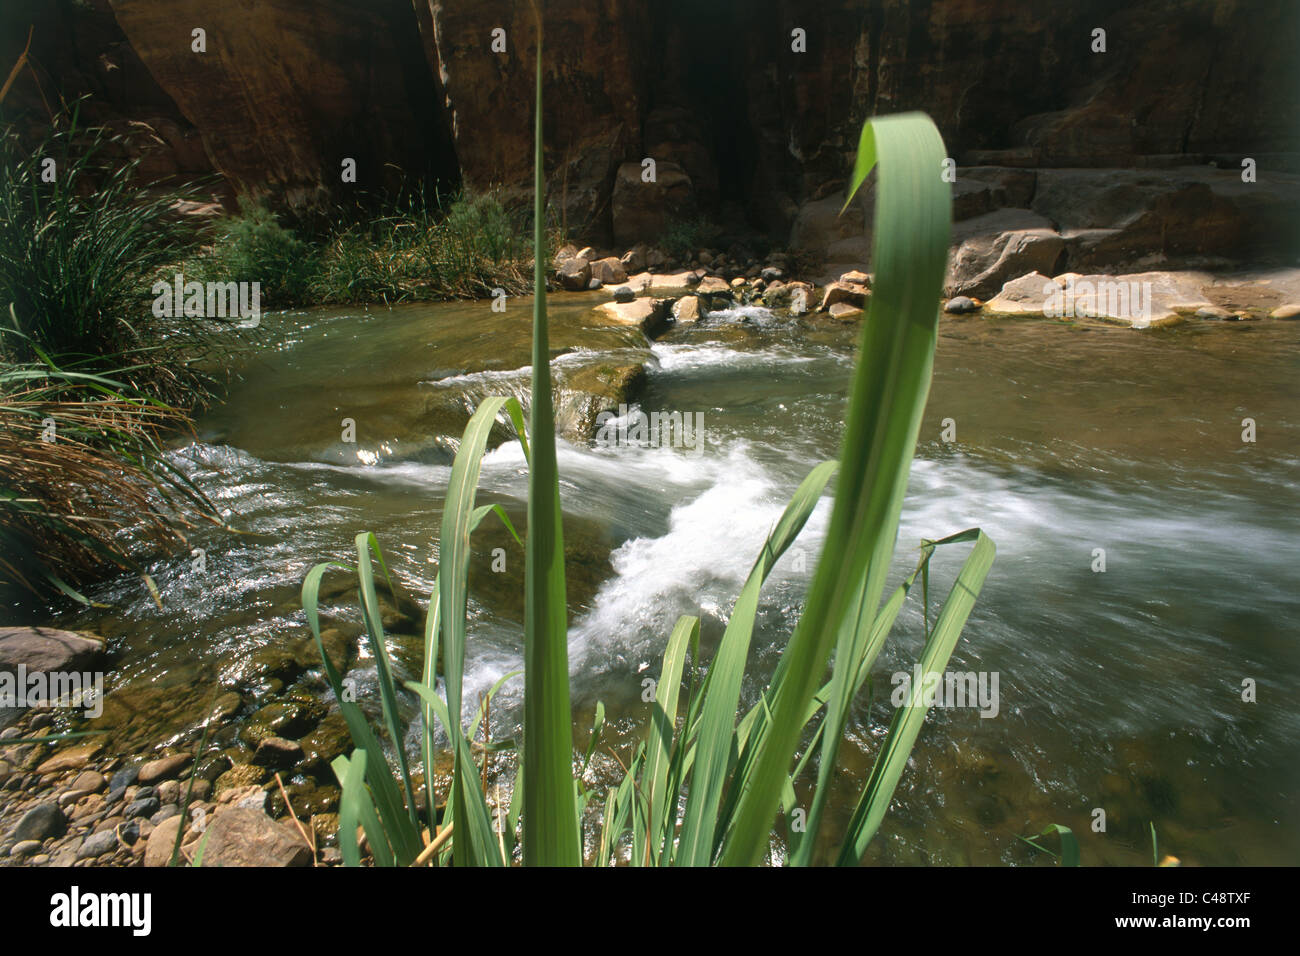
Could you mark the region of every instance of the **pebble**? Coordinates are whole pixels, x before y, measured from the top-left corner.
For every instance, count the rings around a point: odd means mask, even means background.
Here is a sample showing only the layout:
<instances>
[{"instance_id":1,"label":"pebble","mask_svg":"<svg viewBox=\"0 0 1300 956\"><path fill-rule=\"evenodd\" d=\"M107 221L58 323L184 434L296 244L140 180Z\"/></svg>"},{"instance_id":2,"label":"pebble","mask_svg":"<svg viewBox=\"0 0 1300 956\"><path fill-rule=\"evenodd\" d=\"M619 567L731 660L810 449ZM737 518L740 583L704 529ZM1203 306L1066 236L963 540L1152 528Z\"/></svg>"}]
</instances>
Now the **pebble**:
<instances>
[{"instance_id":1,"label":"pebble","mask_svg":"<svg viewBox=\"0 0 1300 956\"><path fill-rule=\"evenodd\" d=\"M16 842L10 852L10 856L15 857L24 857L36 852L40 849L42 845L41 841L29 839Z\"/></svg>"},{"instance_id":2,"label":"pebble","mask_svg":"<svg viewBox=\"0 0 1300 956\"><path fill-rule=\"evenodd\" d=\"M119 843L117 835L114 831L108 830L93 834L85 840L76 852L75 859L92 859L117 849Z\"/></svg>"},{"instance_id":3,"label":"pebble","mask_svg":"<svg viewBox=\"0 0 1300 956\"><path fill-rule=\"evenodd\" d=\"M173 754L145 763L139 768L138 781L142 784L150 784L175 777L188 766L192 759L189 754Z\"/></svg>"},{"instance_id":4,"label":"pebble","mask_svg":"<svg viewBox=\"0 0 1300 956\"><path fill-rule=\"evenodd\" d=\"M144 798L134 800L126 808L124 814L128 819L142 816L147 817L157 812L160 807L160 802L156 796L149 796Z\"/></svg>"},{"instance_id":5,"label":"pebble","mask_svg":"<svg viewBox=\"0 0 1300 956\"><path fill-rule=\"evenodd\" d=\"M957 296L948 300L945 304L944 311L951 314L959 314L973 312L979 310L980 306L967 296Z\"/></svg>"}]
</instances>

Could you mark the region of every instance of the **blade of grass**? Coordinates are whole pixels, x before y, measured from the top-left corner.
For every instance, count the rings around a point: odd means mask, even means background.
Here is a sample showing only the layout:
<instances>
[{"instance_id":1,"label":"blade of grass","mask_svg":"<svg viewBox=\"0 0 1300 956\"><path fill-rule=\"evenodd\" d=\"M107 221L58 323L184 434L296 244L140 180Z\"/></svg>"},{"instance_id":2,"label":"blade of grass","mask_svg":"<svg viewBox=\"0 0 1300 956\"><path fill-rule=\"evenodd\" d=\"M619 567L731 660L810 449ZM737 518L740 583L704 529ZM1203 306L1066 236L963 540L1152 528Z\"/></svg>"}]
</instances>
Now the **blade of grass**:
<instances>
[{"instance_id":1,"label":"blade of grass","mask_svg":"<svg viewBox=\"0 0 1300 956\"><path fill-rule=\"evenodd\" d=\"M537 33L534 135L534 297L531 404L529 433L532 439L525 566L525 683L523 761L526 778L522 818L525 865L579 865L581 857L573 783L573 756L567 646L567 613L561 507L556 456L546 304L546 284L543 145L542 128L542 26L540 14L534 4Z\"/></svg>"},{"instance_id":2,"label":"blade of grass","mask_svg":"<svg viewBox=\"0 0 1300 956\"><path fill-rule=\"evenodd\" d=\"M863 331L846 420L839 481L826 538L800 620L785 652L789 662L773 705L773 719L761 742L722 852L724 864L755 865L767 849L775 811L801 730L800 719L820 682L839 629L859 591L864 604L873 610L879 603L896 536L899 514L929 387L950 228L952 193L940 174L946 150L932 120L920 113L868 120L879 168L875 214L873 263L877 277ZM850 194L861 184L873 158L861 151Z\"/></svg>"}]
</instances>

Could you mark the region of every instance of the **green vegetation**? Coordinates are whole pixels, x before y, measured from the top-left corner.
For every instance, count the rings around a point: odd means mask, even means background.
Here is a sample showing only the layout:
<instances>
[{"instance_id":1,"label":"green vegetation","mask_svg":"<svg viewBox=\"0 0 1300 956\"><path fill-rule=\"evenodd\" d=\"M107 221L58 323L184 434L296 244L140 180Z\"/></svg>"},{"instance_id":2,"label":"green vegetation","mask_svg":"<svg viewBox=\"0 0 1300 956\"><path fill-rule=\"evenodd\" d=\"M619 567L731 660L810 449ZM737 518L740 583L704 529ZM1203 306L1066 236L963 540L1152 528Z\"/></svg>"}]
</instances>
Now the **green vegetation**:
<instances>
[{"instance_id":1,"label":"green vegetation","mask_svg":"<svg viewBox=\"0 0 1300 956\"><path fill-rule=\"evenodd\" d=\"M28 152L9 131L0 142L0 469L0 583L38 592L54 589L84 602L73 586L104 566L140 570L130 552L144 542L160 548L184 546L186 529L196 520L216 520L213 508L162 455L165 436L189 427L189 409L211 397L218 381L210 369L241 339L226 321L160 319L151 313L151 286L169 263L179 261L193 244L171 209L185 191L160 194L135 184L136 162L121 162L118 142L101 130L79 128L76 108L56 120L43 142Z\"/></svg>"},{"instance_id":2,"label":"green vegetation","mask_svg":"<svg viewBox=\"0 0 1300 956\"><path fill-rule=\"evenodd\" d=\"M281 225L272 213L257 205L218 224L216 242L185 264L185 275L200 281L260 281L264 303L274 308L321 304L359 304L486 297L499 287L514 295L527 291L527 270L532 258L532 245L524 240L524 224L504 206L498 194L461 195L443 204L416 193L380 215L337 227L323 235L303 237ZM547 262L556 241L547 234L542 245Z\"/></svg>"},{"instance_id":3,"label":"green vegetation","mask_svg":"<svg viewBox=\"0 0 1300 956\"><path fill-rule=\"evenodd\" d=\"M386 748L344 688L321 643L318 596L322 575L337 563L317 565L303 581L303 606L357 750L332 764L341 785L340 843L345 863L360 864L359 825L375 865L440 864L500 866L515 860L544 865L607 864L622 852L633 865L749 865L768 855L779 807L787 823L788 861L808 865L828 850L839 864L856 864L879 827L927 711L920 681L895 716L839 846L819 845L820 822L850 711L918 574L927 590L929 561L937 547L963 542L974 544L934 625L927 623L919 663L925 672L943 671L992 562L993 543L977 529L923 544L919 565L881 606L911 461L930 380L951 215L951 193L937 172L946 151L929 117L910 114L871 120L864 127L851 187L856 190L879 159L875 262L878 274L851 390L840 461L820 464L804 480L761 549L704 679L699 679L699 620L682 616L668 639L645 740L630 757L621 783L604 794L597 853L584 854L587 811L596 795L575 778L569 690L563 536L552 410L543 264L536 264L532 398L527 429L514 399L488 398L472 416L453 464L443 515L437 581L426 618L424 679L406 683L423 704L425 768L432 766L436 716L454 753L453 779L441 819L429 792L427 821L420 820L375 588L375 563L393 587L374 536L357 536L360 602L377 669L384 726L397 768L385 759ZM487 704L467 731L461 720L470 539L478 523L501 508L475 505L480 463L489 430L503 412L515 427L530 469L526 535L524 708L522 754L505 822L494 821L471 745ZM794 541L836 471L838 480L827 538L798 624L760 702L741 714L740 691L762 585L773 565ZM535 216L539 245L543 218L540 30L539 26L535 144ZM796 793L817 754L816 781L806 811ZM589 761L604 721L601 707L581 767ZM444 694L438 694L436 660L444 660ZM683 689L688 658L694 666Z\"/></svg>"},{"instance_id":4,"label":"green vegetation","mask_svg":"<svg viewBox=\"0 0 1300 956\"><path fill-rule=\"evenodd\" d=\"M660 235L657 244L658 248L668 256L680 259L685 258L701 248L713 245L721 239L722 230L714 224L703 218L686 220L678 220L670 222Z\"/></svg>"}]
</instances>

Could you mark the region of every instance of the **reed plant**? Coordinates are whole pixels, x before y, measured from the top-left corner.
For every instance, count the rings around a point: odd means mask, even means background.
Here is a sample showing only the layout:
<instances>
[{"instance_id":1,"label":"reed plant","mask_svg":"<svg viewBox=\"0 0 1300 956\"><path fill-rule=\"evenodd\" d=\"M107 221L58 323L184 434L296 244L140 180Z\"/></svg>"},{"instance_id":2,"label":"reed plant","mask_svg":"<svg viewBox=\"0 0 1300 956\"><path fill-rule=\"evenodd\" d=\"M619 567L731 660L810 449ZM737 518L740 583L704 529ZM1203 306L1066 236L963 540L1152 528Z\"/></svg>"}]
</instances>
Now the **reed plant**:
<instances>
[{"instance_id":1,"label":"reed plant","mask_svg":"<svg viewBox=\"0 0 1300 956\"><path fill-rule=\"evenodd\" d=\"M318 595L322 576L336 566L359 575L361 608L377 671L384 729L374 730L321 647L322 660L357 749L332 764L341 785L340 844L345 863L357 865L367 856L376 865L607 865L619 858L633 865L752 865L770 857L776 825L784 820L787 862L857 864L878 830L928 711L919 682L895 714L843 835L827 835L822 822L850 712L917 579L928 587L930 558L939 547L971 546L938 617L925 627L918 661L923 673L943 672L993 561L994 545L978 528L921 544L919 563L882 604L912 457L930 382L951 217L951 191L940 175L946 148L929 117L914 113L869 120L863 127L850 193L877 167L873 297L862 330L838 461L820 463L801 483L759 552L703 679L686 679L701 670L699 619L683 615L667 638L650 719L618 785L594 794L576 777L590 760L598 725L582 757L574 749L570 703L563 534L551 393L544 261L537 256L534 275L532 394L527 414L515 399L491 398L482 403L467 424L450 476L442 519L437 582L427 609L423 679L404 683L421 703L427 792L422 819L398 705L400 691L388 654L375 587L376 573L392 581L374 535L357 535L357 565L320 564L306 575L302 598L309 626L320 645ZM504 511L476 501L480 462L489 432L500 417L513 426L524 450L529 476L525 554L524 696L522 738L510 804L492 811L472 745L486 705L467 727L462 716L471 539L480 522ZM829 526L798 623L761 698L746 711L741 708L741 689L764 581L803 527L834 476L836 485ZM535 112L535 244L544 244L540 21ZM431 776L438 724L454 757L444 811L436 811ZM801 808L794 788L811 776L811 801Z\"/></svg>"}]
</instances>

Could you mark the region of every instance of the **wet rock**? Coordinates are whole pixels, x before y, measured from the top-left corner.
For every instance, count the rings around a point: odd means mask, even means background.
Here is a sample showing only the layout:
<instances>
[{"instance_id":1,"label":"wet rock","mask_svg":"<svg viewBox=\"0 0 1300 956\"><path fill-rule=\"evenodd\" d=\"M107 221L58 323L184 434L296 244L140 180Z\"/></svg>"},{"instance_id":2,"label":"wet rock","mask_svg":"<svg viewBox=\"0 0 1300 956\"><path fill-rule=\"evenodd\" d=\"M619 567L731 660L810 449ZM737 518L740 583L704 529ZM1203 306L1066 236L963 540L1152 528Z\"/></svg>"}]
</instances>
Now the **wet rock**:
<instances>
[{"instance_id":1,"label":"wet rock","mask_svg":"<svg viewBox=\"0 0 1300 956\"><path fill-rule=\"evenodd\" d=\"M673 317L676 322L696 322L700 317L699 299L693 295L687 295L678 300L673 307Z\"/></svg>"},{"instance_id":2,"label":"wet rock","mask_svg":"<svg viewBox=\"0 0 1300 956\"><path fill-rule=\"evenodd\" d=\"M217 813L209 826L203 865L232 867L253 866L289 867L311 865L312 851L299 836L292 835L288 828L277 823L265 814L251 809L234 808Z\"/></svg>"},{"instance_id":3,"label":"wet rock","mask_svg":"<svg viewBox=\"0 0 1300 956\"><path fill-rule=\"evenodd\" d=\"M103 641L96 636L43 627L0 627L0 670L16 674L19 664L23 665L28 673L56 671L89 671L102 662L104 654Z\"/></svg>"},{"instance_id":4,"label":"wet rock","mask_svg":"<svg viewBox=\"0 0 1300 956\"><path fill-rule=\"evenodd\" d=\"M336 757L349 752L352 748L351 737L342 714L336 711L328 715L314 731L299 741L302 754L302 765L305 771L325 767Z\"/></svg>"},{"instance_id":5,"label":"wet rock","mask_svg":"<svg viewBox=\"0 0 1300 956\"><path fill-rule=\"evenodd\" d=\"M196 767L195 776L209 781L217 779L221 774L231 767L232 763L229 757L224 754L212 754L201 759Z\"/></svg>"},{"instance_id":6,"label":"wet rock","mask_svg":"<svg viewBox=\"0 0 1300 956\"><path fill-rule=\"evenodd\" d=\"M37 772L43 775L59 773L70 770L80 770L104 748L105 744L102 738L59 750L54 756L43 761L37 768Z\"/></svg>"},{"instance_id":7,"label":"wet rock","mask_svg":"<svg viewBox=\"0 0 1300 956\"><path fill-rule=\"evenodd\" d=\"M1219 321L1236 321L1239 317L1234 313L1221 307L1215 306L1207 306L1199 309L1194 313L1194 318L1202 320Z\"/></svg>"},{"instance_id":8,"label":"wet rock","mask_svg":"<svg viewBox=\"0 0 1300 956\"><path fill-rule=\"evenodd\" d=\"M978 311L980 307L978 303L966 296L957 296L948 300L944 306L944 311L951 314L963 314Z\"/></svg>"},{"instance_id":9,"label":"wet rock","mask_svg":"<svg viewBox=\"0 0 1300 956\"><path fill-rule=\"evenodd\" d=\"M182 782L174 779L165 781L157 786L157 794L158 798L162 804L174 803L178 801L183 791L183 787Z\"/></svg>"},{"instance_id":10,"label":"wet rock","mask_svg":"<svg viewBox=\"0 0 1300 956\"><path fill-rule=\"evenodd\" d=\"M663 333L671 323L671 308L673 299L662 299L641 298L628 302L606 302L596 309L607 318L621 324L637 326L650 338L654 338Z\"/></svg>"},{"instance_id":11,"label":"wet rock","mask_svg":"<svg viewBox=\"0 0 1300 956\"><path fill-rule=\"evenodd\" d=\"M109 784L109 791L124 791L129 786L135 783L139 775L139 765L134 765L122 769L114 773L110 779Z\"/></svg>"},{"instance_id":12,"label":"wet rock","mask_svg":"<svg viewBox=\"0 0 1300 956\"><path fill-rule=\"evenodd\" d=\"M317 701L303 698L272 703L254 713L240 730L239 739L253 749L266 737L280 737L297 738L309 732L324 716L324 706Z\"/></svg>"},{"instance_id":13,"label":"wet rock","mask_svg":"<svg viewBox=\"0 0 1300 956\"><path fill-rule=\"evenodd\" d=\"M1273 310L1270 314L1270 318L1290 320L1300 319L1300 303L1293 303L1289 304L1285 304Z\"/></svg>"},{"instance_id":14,"label":"wet rock","mask_svg":"<svg viewBox=\"0 0 1300 956\"><path fill-rule=\"evenodd\" d=\"M269 737L260 741L256 749L253 760L256 765L274 769L283 769L294 766L303 758L304 754L302 748L297 742L278 737Z\"/></svg>"},{"instance_id":15,"label":"wet rock","mask_svg":"<svg viewBox=\"0 0 1300 956\"><path fill-rule=\"evenodd\" d=\"M850 321L859 318L864 314L864 310L846 302L836 302L827 310L831 318L842 321Z\"/></svg>"},{"instance_id":16,"label":"wet rock","mask_svg":"<svg viewBox=\"0 0 1300 956\"><path fill-rule=\"evenodd\" d=\"M75 859L79 860L86 859L93 859L115 850L120 846L116 833L112 831L102 831L88 836L75 853Z\"/></svg>"},{"instance_id":17,"label":"wet rock","mask_svg":"<svg viewBox=\"0 0 1300 956\"><path fill-rule=\"evenodd\" d=\"M633 301L636 297L636 294L632 288L625 286L621 286L612 290L614 301L618 303L624 303Z\"/></svg>"},{"instance_id":18,"label":"wet rock","mask_svg":"<svg viewBox=\"0 0 1300 956\"><path fill-rule=\"evenodd\" d=\"M178 776L192 761L192 755L182 753L169 755L147 762L140 767L138 777L139 782L143 784L151 784Z\"/></svg>"},{"instance_id":19,"label":"wet rock","mask_svg":"<svg viewBox=\"0 0 1300 956\"><path fill-rule=\"evenodd\" d=\"M220 775L215 782L213 794L219 798L224 792L255 785L260 785L268 778L268 773L264 768L250 764L237 764Z\"/></svg>"},{"instance_id":20,"label":"wet rock","mask_svg":"<svg viewBox=\"0 0 1300 956\"><path fill-rule=\"evenodd\" d=\"M0 758L0 787L11 777L14 768L6 761Z\"/></svg>"}]
</instances>

